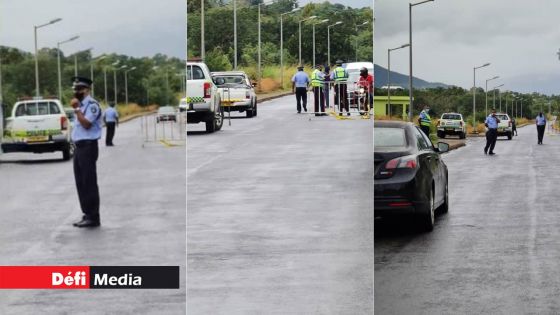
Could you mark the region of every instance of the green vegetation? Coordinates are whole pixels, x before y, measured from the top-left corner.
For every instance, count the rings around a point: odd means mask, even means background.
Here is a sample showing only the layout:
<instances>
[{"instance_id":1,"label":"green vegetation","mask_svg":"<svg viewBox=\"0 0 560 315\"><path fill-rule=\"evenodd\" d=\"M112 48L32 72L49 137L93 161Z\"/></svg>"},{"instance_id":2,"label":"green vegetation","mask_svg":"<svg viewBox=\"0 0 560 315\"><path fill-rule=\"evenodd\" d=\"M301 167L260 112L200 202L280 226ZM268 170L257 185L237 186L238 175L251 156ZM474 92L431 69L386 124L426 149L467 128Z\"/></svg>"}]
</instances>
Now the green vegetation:
<instances>
[{"instance_id":1,"label":"green vegetation","mask_svg":"<svg viewBox=\"0 0 560 315\"><path fill-rule=\"evenodd\" d=\"M119 61L117 68L126 64L128 68L137 67L134 71L128 72L128 90L129 102L145 106L149 104L163 105L169 103L174 105L178 103L177 93L182 87L182 77L178 74L184 71L184 61L159 54L152 57L135 58L123 55L111 54L104 59L94 62L94 97L98 100L105 103L114 101L114 80L112 63ZM9 113L14 103L21 97L35 97L35 60L33 54L14 48L0 46L0 53L2 57L2 84L3 100L6 105L5 111ZM57 48L44 48L39 51L40 92L43 97L58 97L58 83ZM74 56L65 56L61 50L62 101L66 105L72 96L71 79L74 75ZM78 66L78 75L90 77L90 70L91 58L89 51L77 54ZM124 70L117 71L117 96L119 103L125 103L125 89ZM169 100L166 102L166 69L169 77ZM105 99L104 84L104 67L107 71L107 100Z\"/></svg>"},{"instance_id":2,"label":"green vegetation","mask_svg":"<svg viewBox=\"0 0 560 315\"><path fill-rule=\"evenodd\" d=\"M316 25L316 62L327 64L327 26L342 20L342 24L331 27L330 41L331 63L339 59L346 61L354 61L356 38L358 42L358 60L372 60L372 29L371 24L373 20L371 7L358 9L325 2L306 4L300 11L283 16L283 56L284 64L287 68L284 72L284 88L289 87L289 80L295 71L295 66L298 62L299 48L298 24L301 19L316 15L315 21L330 19L327 23ZM205 61L211 71L232 70L234 65L234 53L233 14L231 1L215 0L205 0ZM298 0L280 0L272 4L261 6L261 42L262 78L274 80L280 89L280 14L287 12L298 6ZM254 81L257 77L258 43L258 17L257 4L263 0L237 0L238 68L247 72ZM188 1L188 57L200 56L201 35L200 26L200 1ZM312 20L302 23L302 61L310 70L313 59L312 50ZM356 36L355 25L363 23L365 20L370 23L359 28Z\"/></svg>"}]
</instances>

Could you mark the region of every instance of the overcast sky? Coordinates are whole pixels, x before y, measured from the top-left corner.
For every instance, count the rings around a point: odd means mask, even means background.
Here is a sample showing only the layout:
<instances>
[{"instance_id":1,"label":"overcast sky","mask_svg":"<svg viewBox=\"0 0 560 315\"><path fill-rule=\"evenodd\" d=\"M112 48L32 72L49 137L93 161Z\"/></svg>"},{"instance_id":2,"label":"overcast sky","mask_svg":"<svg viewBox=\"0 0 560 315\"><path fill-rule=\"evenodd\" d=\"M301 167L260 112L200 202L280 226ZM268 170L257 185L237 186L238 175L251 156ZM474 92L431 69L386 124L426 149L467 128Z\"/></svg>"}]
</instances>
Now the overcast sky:
<instances>
[{"instance_id":1,"label":"overcast sky","mask_svg":"<svg viewBox=\"0 0 560 315\"><path fill-rule=\"evenodd\" d=\"M560 62L557 53L560 46L560 29L558 25L558 12L560 12L560 0L535 0L531 1L511 0L438 0L413 7L413 54L414 76L430 81L434 81L457 85L466 88L473 87L473 67L489 62L491 66L477 70L477 86L484 87L486 79L499 75L500 79L489 82L489 89L504 82L505 89L523 92L539 92L560 94ZM397 47L408 42L408 0L375 0L375 45L375 62L384 67L387 67L387 49ZM391 69L408 75L408 49L391 52Z\"/></svg>"},{"instance_id":2,"label":"overcast sky","mask_svg":"<svg viewBox=\"0 0 560 315\"><path fill-rule=\"evenodd\" d=\"M185 22L186 0L107 0L85 1L59 0L0 0L0 45L15 47L32 53L34 47L33 26L43 24L55 18L62 18L62 21L38 30L38 47L56 47L57 43L78 34L80 39L63 45L61 49L67 54L93 47L95 56L105 53L118 53L137 57L150 56L160 53L181 58L185 57Z\"/></svg>"}]
</instances>

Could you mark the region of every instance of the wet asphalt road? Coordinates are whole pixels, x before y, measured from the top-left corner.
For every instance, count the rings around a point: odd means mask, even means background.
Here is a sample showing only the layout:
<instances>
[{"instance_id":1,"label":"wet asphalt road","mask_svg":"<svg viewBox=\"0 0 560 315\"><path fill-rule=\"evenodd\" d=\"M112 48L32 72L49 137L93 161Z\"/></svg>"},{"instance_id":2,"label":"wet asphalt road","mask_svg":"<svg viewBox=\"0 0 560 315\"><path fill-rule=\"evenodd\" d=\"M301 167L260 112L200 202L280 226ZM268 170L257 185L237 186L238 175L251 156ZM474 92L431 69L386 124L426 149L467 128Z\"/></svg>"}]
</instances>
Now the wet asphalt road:
<instances>
[{"instance_id":1,"label":"wet asphalt road","mask_svg":"<svg viewBox=\"0 0 560 315\"><path fill-rule=\"evenodd\" d=\"M296 114L294 95L260 104L257 118L247 119L237 112L229 127L226 121L222 131L212 134L204 134L204 124L188 126L187 197L188 314L371 314L373 310L373 271L372 126L372 120L337 120L332 117L311 117Z\"/></svg>"},{"instance_id":2,"label":"wet asphalt road","mask_svg":"<svg viewBox=\"0 0 560 315\"><path fill-rule=\"evenodd\" d=\"M437 218L434 231L430 233L409 232L410 223L375 221L375 314L560 314L560 210L558 204L558 192L560 188L560 157L560 135L545 135L544 145L537 145L536 127L530 125L519 130L519 136L510 141L499 139L495 150L496 156L483 155L484 138L469 139L466 147L443 155L449 170L450 212Z\"/></svg>"},{"instance_id":3,"label":"wet asphalt road","mask_svg":"<svg viewBox=\"0 0 560 315\"><path fill-rule=\"evenodd\" d=\"M71 161L63 162L61 152L37 155L14 153L0 155L0 265L90 265L94 266L129 265L180 265L182 277L179 290L1 290L0 295L0 314L184 314L186 297L185 284L185 232L185 196L186 182L184 169L186 161L185 146L167 147L160 144L152 144L142 147L139 120L122 123L116 130L115 147L107 148L101 141L98 165L98 181L100 189L102 226L98 229L79 229L70 225L81 217Z\"/></svg>"}]
</instances>

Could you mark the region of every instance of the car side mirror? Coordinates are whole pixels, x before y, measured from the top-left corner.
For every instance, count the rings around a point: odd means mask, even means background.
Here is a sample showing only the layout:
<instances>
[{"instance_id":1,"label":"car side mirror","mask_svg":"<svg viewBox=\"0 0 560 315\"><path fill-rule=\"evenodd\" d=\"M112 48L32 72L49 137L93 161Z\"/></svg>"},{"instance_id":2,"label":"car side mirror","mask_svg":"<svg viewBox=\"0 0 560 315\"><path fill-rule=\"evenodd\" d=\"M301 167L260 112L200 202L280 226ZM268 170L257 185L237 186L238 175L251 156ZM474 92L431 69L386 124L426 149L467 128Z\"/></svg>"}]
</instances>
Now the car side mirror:
<instances>
[{"instance_id":1,"label":"car side mirror","mask_svg":"<svg viewBox=\"0 0 560 315\"><path fill-rule=\"evenodd\" d=\"M257 83L256 82L252 82L251 85L253 87L257 87Z\"/></svg>"},{"instance_id":2,"label":"car side mirror","mask_svg":"<svg viewBox=\"0 0 560 315\"><path fill-rule=\"evenodd\" d=\"M437 144L437 148L439 153L444 153L449 151L449 144L444 142L438 142Z\"/></svg>"}]
</instances>

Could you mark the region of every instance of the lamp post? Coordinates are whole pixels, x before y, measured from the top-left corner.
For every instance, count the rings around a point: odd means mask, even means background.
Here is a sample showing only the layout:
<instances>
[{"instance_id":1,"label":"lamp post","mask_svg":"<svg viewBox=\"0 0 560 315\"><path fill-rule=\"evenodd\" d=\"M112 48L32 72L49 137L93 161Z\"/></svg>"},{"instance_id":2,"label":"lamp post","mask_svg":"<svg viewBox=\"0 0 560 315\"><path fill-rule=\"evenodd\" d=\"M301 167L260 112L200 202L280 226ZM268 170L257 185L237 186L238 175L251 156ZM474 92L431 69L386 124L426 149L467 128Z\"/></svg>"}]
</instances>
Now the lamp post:
<instances>
[{"instance_id":1,"label":"lamp post","mask_svg":"<svg viewBox=\"0 0 560 315\"><path fill-rule=\"evenodd\" d=\"M237 70L237 11L236 4L237 0L232 0L233 4L233 12L234 16L233 17L234 37L234 70Z\"/></svg>"},{"instance_id":2,"label":"lamp post","mask_svg":"<svg viewBox=\"0 0 560 315\"><path fill-rule=\"evenodd\" d=\"M205 16L204 4L205 0L201 0L201 48L200 46L201 58L204 62L205 60L205 40L204 35L205 31L205 27L204 14Z\"/></svg>"},{"instance_id":3,"label":"lamp post","mask_svg":"<svg viewBox=\"0 0 560 315\"><path fill-rule=\"evenodd\" d=\"M116 73L118 69L118 68L115 67L118 66L120 62L118 59L117 61L112 64L113 68L113 72L114 76L113 80L114 82L114 101L115 107L117 104L117 80Z\"/></svg>"},{"instance_id":4,"label":"lamp post","mask_svg":"<svg viewBox=\"0 0 560 315\"><path fill-rule=\"evenodd\" d=\"M78 76L78 68L77 55L81 53L88 52L92 53L91 52L91 50L94 48L89 48L84 50L76 52L74 55L74 61L75 65L74 74L76 76Z\"/></svg>"},{"instance_id":5,"label":"lamp post","mask_svg":"<svg viewBox=\"0 0 560 315\"><path fill-rule=\"evenodd\" d=\"M60 42L57 42L57 60L58 80L58 97L62 102L62 87L61 80L62 82L61 75L61 70L60 51L60 47L61 45L75 40L79 38L79 36L75 36L71 38Z\"/></svg>"},{"instance_id":6,"label":"lamp post","mask_svg":"<svg viewBox=\"0 0 560 315\"><path fill-rule=\"evenodd\" d=\"M414 3L409 3L409 121L412 121L413 107L413 82L412 84L413 78L413 59L412 54L413 56L412 49L412 8L415 6L430 2L435 0L425 0L420 2Z\"/></svg>"},{"instance_id":7,"label":"lamp post","mask_svg":"<svg viewBox=\"0 0 560 315\"><path fill-rule=\"evenodd\" d=\"M283 72L284 68L283 63L283 16L289 14L299 11L301 8L299 7L287 12L280 14L280 58L281 84L282 89L284 85L284 77Z\"/></svg>"},{"instance_id":8,"label":"lamp post","mask_svg":"<svg viewBox=\"0 0 560 315\"><path fill-rule=\"evenodd\" d=\"M391 82L390 78L391 66L390 67L391 62L390 57L391 51L397 50L408 47L410 45L408 44L404 44L396 48L388 49L388 58L387 77L387 83L388 101L389 111L389 115L390 117L392 113L391 106L390 96ZM410 112L410 107L409 110Z\"/></svg>"},{"instance_id":9,"label":"lamp post","mask_svg":"<svg viewBox=\"0 0 560 315\"><path fill-rule=\"evenodd\" d=\"M38 29L58 22L62 20L61 18L57 18L57 19L52 20L49 22L41 25L35 26L34 27L34 32L35 62L35 69L36 97L39 98L40 96L39 75L38 58L38 54L37 41L38 43L37 36L37 31Z\"/></svg>"},{"instance_id":10,"label":"lamp post","mask_svg":"<svg viewBox=\"0 0 560 315\"><path fill-rule=\"evenodd\" d=\"M499 78L499 76L493 76L495 77L486 80L485 89L485 114L487 117L488 113L488 98L487 94L488 86L488 82Z\"/></svg>"},{"instance_id":11,"label":"lamp post","mask_svg":"<svg viewBox=\"0 0 560 315\"><path fill-rule=\"evenodd\" d=\"M360 24L356 25L355 26L356 35L355 44L355 62L358 62L358 27L364 26L365 25L369 23L367 21ZM432 1L434 0L429 0Z\"/></svg>"},{"instance_id":12,"label":"lamp post","mask_svg":"<svg viewBox=\"0 0 560 315\"><path fill-rule=\"evenodd\" d=\"M473 130L476 131L476 70L480 68L486 67L490 65L490 63L489 63L484 64L484 65L476 67L473 68Z\"/></svg>"},{"instance_id":13,"label":"lamp post","mask_svg":"<svg viewBox=\"0 0 560 315\"><path fill-rule=\"evenodd\" d=\"M302 48L301 35L301 28L302 22L304 22L311 19L317 18L318 17L314 15L307 18L303 19L299 21L299 65L302 65L301 46Z\"/></svg>"},{"instance_id":14,"label":"lamp post","mask_svg":"<svg viewBox=\"0 0 560 315\"><path fill-rule=\"evenodd\" d=\"M342 24L342 21L338 21L335 23L327 26L327 38L328 54L327 52L328 57L327 64L328 62L329 68L331 64L330 61L330 28L335 26L338 25Z\"/></svg>"},{"instance_id":15,"label":"lamp post","mask_svg":"<svg viewBox=\"0 0 560 315\"><path fill-rule=\"evenodd\" d=\"M94 80L94 62L99 61L106 59L107 56L103 54L103 55L91 59L90 64L90 78L92 81L93 82ZM94 90L95 85L96 84L92 83L91 89L92 93L92 97L95 97Z\"/></svg>"},{"instance_id":16,"label":"lamp post","mask_svg":"<svg viewBox=\"0 0 560 315\"><path fill-rule=\"evenodd\" d=\"M128 72L130 72L136 69L135 65L134 67L133 67L129 69L124 71L125 75L125 102L127 105L129 104L128 99L128 87L127 76Z\"/></svg>"},{"instance_id":17,"label":"lamp post","mask_svg":"<svg viewBox=\"0 0 560 315\"><path fill-rule=\"evenodd\" d=\"M500 101L500 113L501 111L501 94L499 90L500 87L504 86L504 84L500 84L502 85L499 85L493 88L493 107L495 110L496 106L495 99L496 101L495 95L496 89L498 89Z\"/></svg>"},{"instance_id":18,"label":"lamp post","mask_svg":"<svg viewBox=\"0 0 560 315\"><path fill-rule=\"evenodd\" d=\"M316 51L315 30L315 26L319 24L325 23L329 21L329 19L325 19L313 24L312 26L313 40L313 66L317 65L316 64Z\"/></svg>"}]
</instances>

